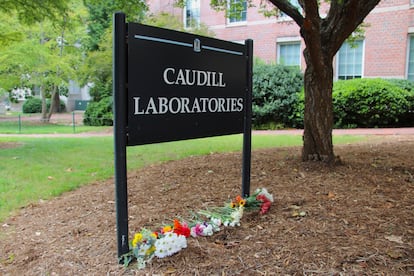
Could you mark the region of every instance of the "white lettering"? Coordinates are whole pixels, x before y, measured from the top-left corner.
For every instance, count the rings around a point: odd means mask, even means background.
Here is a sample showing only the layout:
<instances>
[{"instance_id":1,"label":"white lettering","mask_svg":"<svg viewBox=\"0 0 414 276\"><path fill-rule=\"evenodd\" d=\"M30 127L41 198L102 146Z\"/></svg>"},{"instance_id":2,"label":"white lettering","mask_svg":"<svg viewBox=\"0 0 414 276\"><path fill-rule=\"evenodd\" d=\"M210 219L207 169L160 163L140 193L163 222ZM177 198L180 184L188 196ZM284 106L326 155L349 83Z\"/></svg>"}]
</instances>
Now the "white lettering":
<instances>
[{"instance_id":1,"label":"white lettering","mask_svg":"<svg viewBox=\"0 0 414 276\"><path fill-rule=\"evenodd\" d=\"M145 114L158 114L156 106L152 97L149 100Z\"/></svg>"},{"instance_id":2,"label":"white lettering","mask_svg":"<svg viewBox=\"0 0 414 276\"><path fill-rule=\"evenodd\" d=\"M181 108L181 102L179 98L175 97L173 98L171 98L169 104L169 112L173 114L176 114L180 112ZM174 111L174 105L175 107L176 105L176 109ZM176 102L175 106L174 103L174 102Z\"/></svg>"},{"instance_id":3,"label":"white lettering","mask_svg":"<svg viewBox=\"0 0 414 276\"><path fill-rule=\"evenodd\" d=\"M204 71L197 71L197 86L205 86L207 82L207 73Z\"/></svg>"},{"instance_id":4,"label":"white lettering","mask_svg":"<svg viewBox=\"0 0 414 276\"><path fill-rule=\"evenodd\" d=\"M244 110L243 98L221 98L223 97L215 98L199 98L177 97L168 98L166 97L150 97L147 103L142 103L140 97L133 97L134 105L134 115L154 115L171 114L212 113L240 112Z\"/></svg>"},{"instance_id":5,"label":"white lettering","mask_svg":"<svg viewBox=\"0 0 414 276\"><path fill-rule=\"evenodd\" d=\"M181 98L181 112L179 113L191 113L188 106L189 105L190 99L188 98Z\"/></svg>"},{"instance_id":6,"label":"white lettering","mask_svg":"<svg viewBox=\"0 0 414 276\"><path fill-rule=\"evenodd\" d=\"M235 111L242 111L243 109L243 98L238 98L237 101L238 110L237 108Z\"/></svg>"},{"instance_id":7,"label":"white lettering","mask_svg":"<svg viewBox=\"0 0 414 276\"><path fill-rule=\"evenodd\" d=\"M219 72L219 81L218 86L221 87L226 87L226 85L223 81L223 73Z\"/></svg>"},{"instance_id":8,"label":"white lettering","mask_svg":"<svg viewBox=\"0 0 414 276\"><path fill-rule=\"evenodd\" d=\"M224 75L222 72L208 71L189 69L177 69L169 67L164 70L163 75L163 80L167 85L198 86L226 87L224 80Z\"/></svg>"},{"instance_id":9,"label":"white lettering","mask_svg":"<svg viewBox=\"0 0 414 276\"><path fill-rule=\"evenodd\" d=\"M139 103L140 97L133 97L134 103L134 115L137 115L144 114L144 111L139 111Z\"/></svg>"},{"instance_id":10,"label":"white lettering","mask_svg":"<svg viewBox=\"0 0 414 276\"><path fill-rule=\"evenodd\" d=\"M183 71L180 69L178 72L177 78L175 84L186 85L186 83Z\"/></svg>"},{"instance_id":11,"label":"white lettering","mask_svg":"<svg viewBox=\"0 0 414 276\"><path fill-rule=\"evenodd\" d=\"M168 111L168 98L164 97L160 97L158 98L159 106L159 114L166 114Z\"/></svg>"},{"instance_id":12,"label":"white lettering","mask_svg":"<svg viewBox=\"0 0 414 276\"><path fill-rule=\"evenodd\" d=\"M195 71L193 70L187 69L185 70L186 72L186 79L187 85L194 85L195 83L195 79L196 79L195 75ZM190 72L192 72L192 81L189 79L191 79L190 76Z\"/></svg>"},{"instance_id":13,"label":"white lettering","mask_svg":"<svg viewBox=\"0 0 414 276\"><path fill-rule=\"evenodd\" d=\"M169 81L168 76L168 72L171 71L172 71L172 75L173 74L175 73L175 69L173 68L166 68L164 71L163 76L164 82L169 85L170 85L174 84L174 81Z\"/></svg>"}]
</instances>

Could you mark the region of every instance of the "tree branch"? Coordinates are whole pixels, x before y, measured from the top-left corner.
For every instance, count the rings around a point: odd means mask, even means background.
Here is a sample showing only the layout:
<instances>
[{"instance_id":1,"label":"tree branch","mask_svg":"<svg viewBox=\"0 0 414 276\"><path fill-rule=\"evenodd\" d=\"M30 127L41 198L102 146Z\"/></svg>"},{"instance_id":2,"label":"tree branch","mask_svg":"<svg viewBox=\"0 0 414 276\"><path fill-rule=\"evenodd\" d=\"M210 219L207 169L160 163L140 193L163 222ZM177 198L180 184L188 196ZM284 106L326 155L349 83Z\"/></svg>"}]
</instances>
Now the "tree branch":
<instances>
[{"instance_id":1,"label":"tree branch","mask_svg":"<svg viewBox=\"0 0 414 276\"><path fill-rule=\"evenodd\" d=\"M323 44L330 40L331 46L331 54L334 55L339 49L343 43L344 40L348 38L357 27L362 23L364 19L381 0L367 0L363 1L359 0L331 0L330 7L327 17L323 19L321 36L322 35Z\"/></svg>"},{"instance_id":2,"label":"tree branch","mask_svg":"<svg viewBox=\"0 0 414 276\"><path fill-rule=\"evenodd\" d=\"M304 21L304 19L297 7L293 6L288 0L267 0L270 2L293 19L297 24L298 26L302 26Z\"/></svg>"}]
</instances>

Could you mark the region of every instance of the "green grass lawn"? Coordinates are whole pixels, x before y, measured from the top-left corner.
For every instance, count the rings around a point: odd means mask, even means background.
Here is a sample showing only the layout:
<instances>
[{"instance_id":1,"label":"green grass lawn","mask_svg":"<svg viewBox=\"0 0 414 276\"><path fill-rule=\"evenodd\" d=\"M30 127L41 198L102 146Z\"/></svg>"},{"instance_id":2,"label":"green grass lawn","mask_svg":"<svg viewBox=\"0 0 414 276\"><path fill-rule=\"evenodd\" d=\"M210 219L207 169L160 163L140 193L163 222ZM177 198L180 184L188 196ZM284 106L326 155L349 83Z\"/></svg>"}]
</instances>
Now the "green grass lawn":
<instances>
[{"instance_id":1,"label":"green grass lawn","mask_svg":"<svg viewBox=\"0 0 414 276\"><path fill-rule=\"evenodd\" d=\"M48 199L86 184L110 178L114 176L114 152L113 137L70 138L40 138L0 137L0 142L17 143L17 146L9 148L0 148L0 221L2 221L18 208L25 206L31 202L35 202L41 199ZM128 170L133 170L149 164L170 160L176 160L190 156L208 154L212 152L219 152L242 151L242 134L225 136L129 147L127 149ZM302 137L298 135L280 135L276 136L258 135L252 138L252 149L286 146L296 146L302 144ZM334 139L334 143L348 143L363 140L364 136L339 136Z\"/></svg>"}]
</instances>

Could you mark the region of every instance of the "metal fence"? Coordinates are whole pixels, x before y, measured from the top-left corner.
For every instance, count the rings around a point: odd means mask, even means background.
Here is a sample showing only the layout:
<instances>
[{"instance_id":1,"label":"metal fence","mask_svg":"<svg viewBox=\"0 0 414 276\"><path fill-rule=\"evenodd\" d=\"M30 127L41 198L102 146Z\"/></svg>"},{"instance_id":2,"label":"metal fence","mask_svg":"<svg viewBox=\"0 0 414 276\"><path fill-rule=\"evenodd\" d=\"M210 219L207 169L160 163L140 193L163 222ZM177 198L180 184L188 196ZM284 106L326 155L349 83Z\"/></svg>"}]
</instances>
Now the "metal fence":
<instances>
[{"instance_id":1,"label":"metal fence","mask_svg":"<svg viewBox=\"0 0 414 276\"><path fill-rule=\"evenodd\" d=\"M57 113L52 115L48 125L41 119L41 114L20 114L12 115L0 114L0 130L4 129L8 132L12 131L14 133L23 133L29 129L45 127L46 126L64 128L70 128L72 133L76 133L78 127L83 126L84 116L84 112L80 111L75 111L70 113ZM66 130L65 132L70 132Z\"/></svg>"}]
</instances>

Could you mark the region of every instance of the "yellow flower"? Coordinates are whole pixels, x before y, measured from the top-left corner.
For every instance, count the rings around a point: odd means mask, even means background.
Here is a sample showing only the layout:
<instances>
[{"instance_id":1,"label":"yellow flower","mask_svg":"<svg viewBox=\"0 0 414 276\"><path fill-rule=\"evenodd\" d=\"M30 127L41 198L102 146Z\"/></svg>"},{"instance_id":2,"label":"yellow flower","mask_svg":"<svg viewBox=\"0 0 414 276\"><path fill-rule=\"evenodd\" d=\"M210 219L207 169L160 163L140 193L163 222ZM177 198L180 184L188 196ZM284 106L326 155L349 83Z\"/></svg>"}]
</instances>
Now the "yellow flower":
<instances>
[{"instance_id":1,"label":"yellow flower","mask_svg":"<svg viewBox=\"0 0 414 276\"><path fill-rule=\"evenodd\" d=\"M172 231L172 227L169 225L165 226L164 226L162 230L163 233L171 232Z\"/></svg>"},{"instance_id":2,"label":"yellow flower","mask_svg":"<svg viewBox=\"0 0 414 276\"><path fill-rule=\"evenodd\" d=\"M230 205L231 208L235 208L236 207L236 203L235 202L231 202Z\"/></svg>"},{"instance_id":3,"label":"yellow flower","mask_svg":"<svg viewBox=\"0 0 414 276\"><path fill-rule=\"evenodd\" d=\"M135 247L136 247L137 243L138 243L142 240L143 236L141 233L136 233L134 236L132 243L132 246Z\"/></svg>"},{"instance_id":4,"label":"yellow flower","mask_svg":"<svg viewBox=\"0 0 414 276\"><path fill-rule=\"evenodd\" d=\"M245 199L241 199L239 202L240 207L241 206L244 206L246 204L246 200Z\"/></svg>"},{"instance_id":5,"label":"yellow flower","mask_svg":"<svg viewBox=\"0 0 414 276\"><path fill-rule=\"evenodd\" d=\"M151 253L154 253L156 249L156 248L153 244L146 252L145 254L149 256L153 254Z\"/></svg>"}]
</instances>

